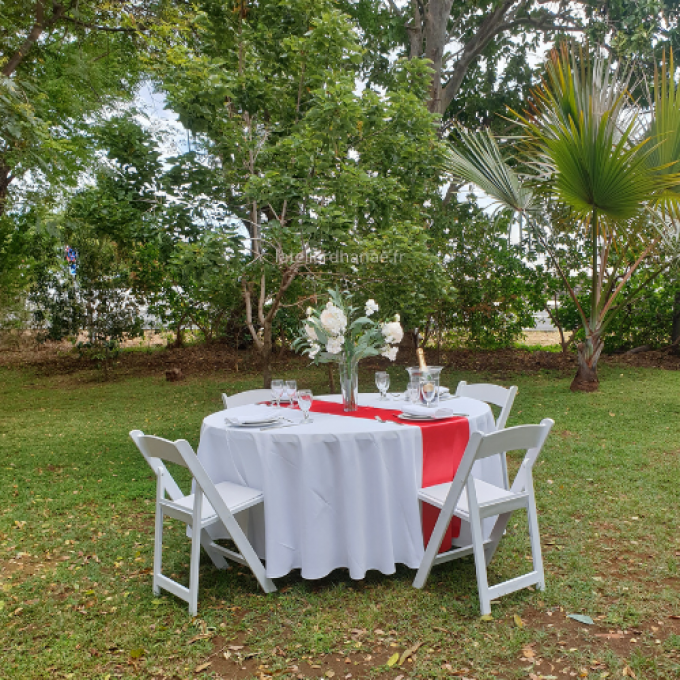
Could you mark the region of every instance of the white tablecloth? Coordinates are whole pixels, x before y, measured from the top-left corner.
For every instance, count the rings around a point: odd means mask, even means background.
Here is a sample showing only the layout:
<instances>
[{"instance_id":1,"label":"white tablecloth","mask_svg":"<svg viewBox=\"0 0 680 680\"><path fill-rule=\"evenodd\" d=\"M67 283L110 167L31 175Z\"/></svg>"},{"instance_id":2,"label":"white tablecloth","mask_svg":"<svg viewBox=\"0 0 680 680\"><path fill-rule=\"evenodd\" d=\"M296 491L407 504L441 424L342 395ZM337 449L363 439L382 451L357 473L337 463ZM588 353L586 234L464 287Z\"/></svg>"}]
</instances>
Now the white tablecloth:
<instances>
[{"instance_id":1,"label":"white tablecloth","mask_svg":"<svg viewBox=\"0 0 680 680\"><path fill-rule=\"evenodd\" d=\"M299 568L304 579L322 578L336 568L347 567L353 579L363 579L368 569L376 569L385 574L394 573L398 562L417 569L423 556L423 541L417 497L422 471L422 441L420 428L359 418L313 413L314 423L287 428L266 430L225 427L225 411L205 417L197 455L214 482L229 481L261 489L265 498L264 509L260 506L249 511L247 533L255 549L266 561L267 575L271 578L281 577ZM470 430L491 431L494 426L490 408L482 402L462 398L443 403L455 405L455 412L470 413ZM398 409L399 402L380 401L378 395L360 395L360 405ZM489 470L479 470L475 475L497 483L501 480L500 465L482 461ZM245 413L254 407L245 406L229 410L232 414ZM319 398L338 402L340 397L330 396Z\"/></svg>"}]
</instances>

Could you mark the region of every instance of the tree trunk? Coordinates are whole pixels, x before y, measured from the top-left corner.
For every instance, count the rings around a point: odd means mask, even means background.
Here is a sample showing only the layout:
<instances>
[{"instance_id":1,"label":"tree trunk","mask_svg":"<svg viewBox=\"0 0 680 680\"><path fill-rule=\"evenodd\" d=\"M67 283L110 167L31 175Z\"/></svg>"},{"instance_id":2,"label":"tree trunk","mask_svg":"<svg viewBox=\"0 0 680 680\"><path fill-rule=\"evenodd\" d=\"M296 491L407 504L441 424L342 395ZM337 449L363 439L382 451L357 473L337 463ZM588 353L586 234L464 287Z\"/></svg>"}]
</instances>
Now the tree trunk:
<instances>
[{"instance_id":1,"label":"tree trunk","mask_svg":"<svg viewBox=\"0 0 680 680\"><path fill-rule=\"evenodd\" d=\"M9 192L9 186L13 178L11 173L11 169L4 161L0 160L0 217L4 214L6 205L7 196Z\"/></svg>"},{"instance_id":2,"label":"tree trunk","mask_svg":"<svg viewBox=\"0 0 680 680\"><path fill-rule=\"evenodd\" d=\"M571 391L593 392L599 390L599 380L597 374L597 366L598 360L604 346L604 344L599 335L593 334L584 342L578 344L578 367L577 372L570 387Z\"/></svg>"},{"instance_id":3,"label":"tree trunk","mask_svg":"<svg viewBox=\"0 0 680 680\"><path fill-rule=\"evenodd\" d=\"M267 389L271 388L272 374L272 326L271 322L265 322L263 333L263 343L260 351L262 368L263 382L263 388Z\"/></svg>"},{"instance_id":4,"label":"tree trunk","mask_svg":"<svg viewBox=\"0 0 680 680\"><path fill-rule=\"evenodd\" d=\"M680 290L678 290L675 295L674 299L672 319L671 342L674 348L674 353L679 353L680 351L679 344L680 346Z\"/></svg>"}]
</instances>

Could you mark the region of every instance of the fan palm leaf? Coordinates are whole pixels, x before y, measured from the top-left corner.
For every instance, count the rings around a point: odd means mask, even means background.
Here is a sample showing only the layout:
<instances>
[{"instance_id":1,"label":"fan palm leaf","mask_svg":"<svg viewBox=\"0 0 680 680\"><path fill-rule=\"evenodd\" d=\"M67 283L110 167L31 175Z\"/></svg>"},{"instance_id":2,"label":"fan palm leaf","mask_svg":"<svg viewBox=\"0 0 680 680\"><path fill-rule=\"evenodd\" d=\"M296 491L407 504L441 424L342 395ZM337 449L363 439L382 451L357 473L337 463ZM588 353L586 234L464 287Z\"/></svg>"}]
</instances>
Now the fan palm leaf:
<instances>
[{"instance_id":1,"label":"fan palm leaf","mask_svg":"<svg viewBox=\"0 0 680 680\"><path fill-rule=\"evenodd\" d=\"M521 213L529 212L534 204L534 194L521 180L517 173L504 159L497 143L490 131L468 131L462 128L457 128L457 142L450 152L448 167L455 181L474 184L486 194L499 209L507 209Z\"/></svg>"},{"instance_id":2,"label":"fan palm leaf","mask_svg":"<svg viewBox=\"0 0 680 680\"><path fill-rule=\"evenodd\" d=\"M548 64L546 77L533 94L532 106L526 115L516 115L525 132L531 161L537 171L544 191L548 190L569 207L580 220L588 221L595 212L605 223L622 223L633 219L645 205L679 180L671 175L660 177L655 164L649 160L655 148L649 137L638 141L638 111L627 90L631 72L622 72L600 56L589 59L564 46L560 51L554 51Z\"/></svg>"}]
</instances>

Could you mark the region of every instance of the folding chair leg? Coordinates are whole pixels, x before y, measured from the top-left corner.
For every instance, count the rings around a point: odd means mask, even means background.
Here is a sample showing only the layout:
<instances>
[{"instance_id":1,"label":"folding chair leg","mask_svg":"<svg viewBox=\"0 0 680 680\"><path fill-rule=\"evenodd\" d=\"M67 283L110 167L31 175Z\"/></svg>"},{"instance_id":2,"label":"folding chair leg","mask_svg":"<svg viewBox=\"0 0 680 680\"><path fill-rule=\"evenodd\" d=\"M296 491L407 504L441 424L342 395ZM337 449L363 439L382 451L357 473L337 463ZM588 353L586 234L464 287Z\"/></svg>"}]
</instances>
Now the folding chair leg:
<instances>
[{"instance_id":1,"label":"folding chair leg","mask_svg":"<svg viewBox=\"0 0 680 680\"><path fill-rule=\"evenodd\" d=\"M473 479L472 482L467 484L467 488L469 511L471 533L477 580L481 614L486 615L490 614L491 610L486 563L482 522L479 515L479 510L474 481Z\"/></svg>"},{"instance_id":2,"label":"folding chair leg","mask_svg":"<svg viewBox=\"0 0 680 680\"><path fill-rule=\"evenodd\" d=\"M540 540L540 536L534 495L532 484L527 506L528 520L533 567L539 576L539 580L536 587L540 590L545 590L545 579Z\"/></svg>"},{"instance_id":3,"label":"folding chair leg","mask_svg":"<svg viewBox=\"0 0 680 680\"><path fill-rule=\"evenodd\" d=\"M188 602L190 615L195 616L197 612L198 589L199 583L200 551L201 542L200 538L202 532L200 528L195 528L192 534L189 585L189 597Z\"/></svg>"},{"instance_id":4,"label":"folding chair leg","mask_svg":"<svg viewBox=\"0 0 680 680\"><path fill-rule=\"evenodd\" d=\"M161 574L162 570L163 528L164 513L157 499L156 507L155 522L154 553L153 580L153 591L154 595L160 595L160 588L158 584L158 578ZM160 496L162 492L162 484L159 480L157 496Z\"/></svg>"}]
</instances>

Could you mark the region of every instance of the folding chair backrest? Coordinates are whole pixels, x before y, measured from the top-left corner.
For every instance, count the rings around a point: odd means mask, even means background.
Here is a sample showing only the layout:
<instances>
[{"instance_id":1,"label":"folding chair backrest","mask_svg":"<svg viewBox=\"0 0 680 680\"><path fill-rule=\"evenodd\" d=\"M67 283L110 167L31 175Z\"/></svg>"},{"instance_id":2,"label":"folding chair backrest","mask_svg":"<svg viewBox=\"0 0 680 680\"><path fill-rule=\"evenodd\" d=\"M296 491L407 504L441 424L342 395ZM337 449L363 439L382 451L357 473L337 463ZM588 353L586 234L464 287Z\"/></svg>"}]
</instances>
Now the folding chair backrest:
<instances>
[{"instance_id":1,"label":"folding chair backrest","mask_svg":"<svg viewBox=\"0 0 680 680\"><path fill-rule=\"evenodd\" d=\"M517 391L516 385L508 388L493 384L469 384L465 381L460 381L456 391L456 396L468 397L501 407L501 411L496 422L496 429L500 430L504 428L510 413Z\"/></svg>"},{"instance_id":2,"label":"folding chair backrest","mask_svg":"<svg viewBox=\"0 0 680 680\"><path fill-rule=\"evenodd\" d=\"M228 396L223 392L222 397L225 409L232 408L239 406L254 404L265 401L270 401L272 398L271 390L265 389L255 389Z\"/></svg>"},{"instance_id":3,"label":"folding chair backrest","mask_svg":"<svg viewBox=\"0 0 680 680\"><path fill-rule=\"evenodd\" d=\"M177 500L183 497L184 494L177 484L160 457L149 454L147 447L148 443L143 432L139 430L134 430L129 433L131 437L149 465L155 476L160 468L164 475L164 479L165 489L169 497L173 500ZM182 462L182 467L187 467Z\"/></svg>"},{"instance_id":4,"label":"folding chair backrest","mask_svg":"<svg viewBox=\"0 0 680 680\"><path fill-rule=\"evenodd\" d=\"M158 463L165 461L171 462L186 468L190 467L189 466L173 442L151 435L144 435L140 430L133 430L130 435L155 473L159 467Z\"/></svg>"},{"instance_id":5,"label":"folding chair backrest","mask_svg":"<svg viewBox=\"0 0 680 680\"><path fill-rule=\"evenodd\" d=\"M553 423L551 419L546 419L538 425L523 425L505 429L488 434L481 441L475 456L475 460L479 460L495 454L517 450L525 450L528 454L535 450L539 451ZM535 459L534 455L531 464Z\"/></svg>"}]
</instances>

